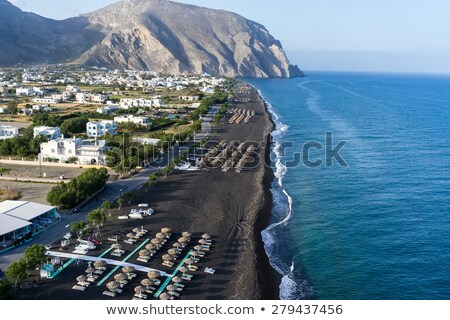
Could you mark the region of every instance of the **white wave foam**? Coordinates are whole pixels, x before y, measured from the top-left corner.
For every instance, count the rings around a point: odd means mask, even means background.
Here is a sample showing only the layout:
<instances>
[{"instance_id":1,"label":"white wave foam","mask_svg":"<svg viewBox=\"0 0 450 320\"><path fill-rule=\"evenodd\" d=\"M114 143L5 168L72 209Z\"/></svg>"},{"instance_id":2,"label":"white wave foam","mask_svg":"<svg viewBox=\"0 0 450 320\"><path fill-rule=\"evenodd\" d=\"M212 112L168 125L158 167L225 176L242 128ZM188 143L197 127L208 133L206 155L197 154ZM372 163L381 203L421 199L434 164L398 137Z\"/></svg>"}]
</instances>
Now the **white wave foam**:
<instances>
[{"instance_id":1,"label":"white wave foam","mask_svg":"<svg viewBox=\"0 0 450 320\"><path fill-rule=\"evenodd\" d=\"M274 203L277 201L283 205L287 198L288 205L284 216L280 221L272 224L266 229L262 231L262 237L265 249L272 267L283 277L280 286L280 299L295 299L295 296L298 291L297 282L293 274L294 268L294 264L289 269L286 265L277 255L274 251L276 243L276 229L287 224L291 220L293 209L292 211L293 199L283 187L283 180L287 173L288 169L282 162L282 156L280 139L288 132L289 126L283 123L280 118L274 110L273 106L265 99L261 91L257 89L258 94L262 97L275 124L275 130L271 133L275 143L273 151L275 155L275 166L274 175L278 180L277 182L282 192L284 199L274 196Z\"/></svg>"}]
</instances>

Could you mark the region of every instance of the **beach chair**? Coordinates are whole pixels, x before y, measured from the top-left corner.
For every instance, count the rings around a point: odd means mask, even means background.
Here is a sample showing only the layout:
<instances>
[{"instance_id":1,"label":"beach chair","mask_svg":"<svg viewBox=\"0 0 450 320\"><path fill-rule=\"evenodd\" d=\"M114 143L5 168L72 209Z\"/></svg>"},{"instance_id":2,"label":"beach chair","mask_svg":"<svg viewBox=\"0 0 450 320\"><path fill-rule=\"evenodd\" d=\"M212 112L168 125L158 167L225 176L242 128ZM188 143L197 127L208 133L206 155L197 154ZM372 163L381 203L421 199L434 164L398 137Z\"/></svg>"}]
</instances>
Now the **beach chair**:
<instances>
[{"instance_id":1,"label":"beach chair","mask_svg":"<svg viewBox=\"0 0 450 320\"><path fill-rule=\"evenodd\" d=\"M167 293L173 297L180 297L180 294L176 292L172 291L171 291Z\"/></svg>"},{"instance_id":2,"label":"beach chair","mask_svg":"<svg viewBox=\"0 0 450 320\"><path fill-rule=\"evenodd\" d=\"M85 291L86 289L86 287L77 285L75 285L71 288L74 290L81 291Z\"/></svg>"},{"instance_id":3,"label":"beach chair","mask_svg":"<svg viewBox=\"0 0 450 320\"><path fill-rule=\"evenodd\" d=\"M149 297L147 295L140 293L142 294L135 293L137 294L135 294L133 299L134 301L134 298L138 298L140 300L145 300Z\"/></svg>"},{"instance_id":4,"label":"beach chair","mask_svg":"<svg viewBox=\"0 0 450 320\"><path fill-rule=\"evenodd\" d=\"M182 279L186 281L191 281L193 276L191 275L187 276L189 275L182 275L181 278Z\"/></svg>"},{"instance_id":5,"label":"beach chair","mask_svg":"<svg viewBox=\"0 0 450 320\"><path fill-rule=\"evenodd\" d=\"M111 297L115 297L116 295L117 294L108 290L107 290L103 292L103 296L104 295Z\"/></svg>"},{"instance_id":6,"label":"beach chair","mask_svg":"<svg viewBox=\"0 0 450 320\"><path fill-rule=\"evenodd\" d=\"M164 266L171 268L175 265L174 264L173 262L165 261L161 264Z\"/></svg>"},{"instance_id":7,"label":"beach chair","mask_svg":"<svg viewBox=\"0 0 450 320\"><path fill-rule=\"evenodd\" d=\"M124 240L124 243L132 245L137 241L133 239L127 239L129 240Z\"/></svg>"},{"instance_id":8,"label":"beach chair","mask_svg":"<svg viewBox=\"0 0 450 320\"><path fill-rule=\"evenodd\" d=\"M151 258L146 256L144 257L145 256L141 256L136 259L141 262L148 263L150 259Z\"/></svg>"},{"instance_id":9,"label":"beach chair","mask_svg":"<svg viewBox=\"0 0 450 320\"><path fill-rule=\"evenodd\" d=\"M91 284L90 282L82 281L81 281L77 283L77 285L85 287L89 287Z\"/></svg>"}]
</instances>

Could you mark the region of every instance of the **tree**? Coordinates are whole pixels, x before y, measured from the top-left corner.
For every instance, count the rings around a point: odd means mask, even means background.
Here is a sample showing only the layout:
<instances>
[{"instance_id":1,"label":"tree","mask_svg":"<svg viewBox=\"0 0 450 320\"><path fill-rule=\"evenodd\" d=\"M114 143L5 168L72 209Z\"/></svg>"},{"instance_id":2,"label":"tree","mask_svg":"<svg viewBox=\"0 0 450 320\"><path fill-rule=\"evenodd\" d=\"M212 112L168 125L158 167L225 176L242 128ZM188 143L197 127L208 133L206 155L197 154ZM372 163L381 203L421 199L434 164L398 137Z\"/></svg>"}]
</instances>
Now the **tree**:
<instances>
[{"instance_id":1,"label":"tree","mask_svg":"<svg viewBox=\"0 0 450 320\"><path fill-rule=\"evenodd\" d=\"M27 265L23 258L11 264L6 271L6 277L9 282L15 287L16 287L23 281L27 278Z\"/></svg>"},{"instance_id":2,"label":"tree","mask_svg":"<svg viewBox=\"0 0 450 320\"><path fill-rule=\"evenodd\" d=\"M97 227L102 227L106 221L106 216L100 208L89 213L87 216L88 221L94 226Z\"/></svg>"},{"instance_id":3,"label":"tree","mask_svg":"<svg viewBox=\"0 0 450 320\"><path fill-rule=\"evenodd\" d=\"M85 117L74 117L76 118L71 118L66 120L62 123L60 127L61 131L62 132L66 134L70 133L75 134L80 133L86 131L86 125L88 121L89 120Z\"/></svg>"},{"instance_id":4,"label":"tree","mask_svg":"<svg viewBox=\"0 0 450 320\"><path fill-rule=\"evenodd\" d=\"M76 163L78 160L78 158L76 157L70 157L67 161L72 164Z\"/></svg>"},{"instance_id":5,"label":"tree","mask_svg":"<svg viewBox=\"0 0 450 320\"><path fill-rule=\"evenodd\" d=\"M104 201L102 204L101 208L104 210L111 210L113 206L113 204L109 201Z\"/></svg>"},{"instance_id":6,"label":"tree","mask_svg":"<svg viewBox=\"0 0 450 320\"><path fill-rule=\"evenodd\" d=\"M18 112L18 104L17 100L13 100L9 102L8 101L7 108L8 112L12 114L17 114Z\"/></svg>"},{"instance_id":7,"label":"tree","mask_svg":"<svg viewBox=\"0 0 450 320\"><path fill-rule=\"evenodd\" d=\"M129 203L130 203L136 199L136 194L133 192L128 192L124 193L122 197L123 197L123 199Z\"/></svg>"},{"instance_id":8,"label":"tree","mask_svg":"<svg viewBox=\"0 0 450 320\"><path fill-rule=\"evenodd\" d=\"M27 271L31 271L39 267L43 263L47 260L46 251L45 247L42 245L33 245L25 250L24 260L25 260L27 267Z\"/></svg>"},{"instance_id":9,"label":"tree","mask_svg":"<svg viewBox=\"0 0 450 320\"><path fill-rule=\"evenodd\" d=\"M79 221L77 222L72 222L70 226L71 232L76 234L81 238L84 232L86 232L89 228L88 223L84 221Z\"/></svg>"},{"instance_id":10,"label":"tree","mask_svg":"<svg viewBox=\"0 0 450 320\"><path fill-rule=\"evenodd\" d=\"M122 206L125 202L126 201L122 198L120 198L117 200L117 204L119 205L119 210L120 210Z\"/></svg>"}]
</instances>

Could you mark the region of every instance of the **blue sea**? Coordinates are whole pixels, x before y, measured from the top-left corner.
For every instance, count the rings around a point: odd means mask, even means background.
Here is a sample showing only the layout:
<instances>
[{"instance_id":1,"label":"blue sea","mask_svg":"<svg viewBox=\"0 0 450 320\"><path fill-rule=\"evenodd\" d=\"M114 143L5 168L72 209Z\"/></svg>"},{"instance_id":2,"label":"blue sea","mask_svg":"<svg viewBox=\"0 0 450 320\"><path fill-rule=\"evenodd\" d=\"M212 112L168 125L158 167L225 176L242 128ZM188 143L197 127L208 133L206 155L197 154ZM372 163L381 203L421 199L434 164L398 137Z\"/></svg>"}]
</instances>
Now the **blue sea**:
<instances>
[{"instance_id":1,"label":"blue sea","mask_svg":"<svg viewBox=\"0 0 450 320\"><path fill-rule=\"evenodd\" d=\"M263 233L263 240L272 265L279 273L282 279L280 285L281 299L450 299L450 76L310 72L306 78L288 79L252 79L248 81L258 89L269 104L276 126L273 136L272 164L276 177L272 187L274 198L272 224ZM339 153L348 165L343 167L335 160L332 167L325 164L326 132L333 133L333 148L341 141L345 144ZM314 168L303 163L293 164L294 154L302 151L303 146L312 141L325 149L310 148L310 161L324 160L322 165ZM286 147L286 142L292 142L293 146Z\"/></svg>"}]
</instances>

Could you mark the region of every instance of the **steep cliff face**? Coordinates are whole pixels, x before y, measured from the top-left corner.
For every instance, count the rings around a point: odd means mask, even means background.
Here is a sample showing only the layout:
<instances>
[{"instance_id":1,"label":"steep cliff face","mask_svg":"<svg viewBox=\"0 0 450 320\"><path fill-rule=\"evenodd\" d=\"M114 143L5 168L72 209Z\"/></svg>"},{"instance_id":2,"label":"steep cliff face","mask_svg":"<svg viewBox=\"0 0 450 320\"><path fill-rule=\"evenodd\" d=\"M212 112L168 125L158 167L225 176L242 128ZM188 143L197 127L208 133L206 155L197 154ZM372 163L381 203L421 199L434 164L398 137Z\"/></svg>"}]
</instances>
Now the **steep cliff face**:
<instances>
[{"instance_id":1,"label":"steep cliff face","mask_svg":"<svg viewBox=\"0 0 450 320\"><path fill-rule=\"evenodd\" d=\"M24 13L4 0L0 0L0 22L5 15L10 21L0 23L0 33L6 31L11 37L0 37L0 46L5 41L0 59L0 64L19 62L70 62L114 68L125 68L149 70L175 74L183 72L200 73L205 72L213 74L235 77L294 77L303 75L299 68L291 65L279 41L272 37L265 27L231 12L204 8L163 0L124 0L89 14L62 21L55 21L32 14ZM7 7L4 13L2 6ZM15 52L14 56L7 52Z\"/></svg>"}]
</instances>

